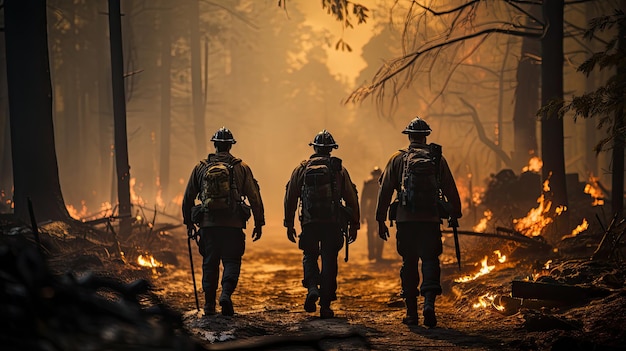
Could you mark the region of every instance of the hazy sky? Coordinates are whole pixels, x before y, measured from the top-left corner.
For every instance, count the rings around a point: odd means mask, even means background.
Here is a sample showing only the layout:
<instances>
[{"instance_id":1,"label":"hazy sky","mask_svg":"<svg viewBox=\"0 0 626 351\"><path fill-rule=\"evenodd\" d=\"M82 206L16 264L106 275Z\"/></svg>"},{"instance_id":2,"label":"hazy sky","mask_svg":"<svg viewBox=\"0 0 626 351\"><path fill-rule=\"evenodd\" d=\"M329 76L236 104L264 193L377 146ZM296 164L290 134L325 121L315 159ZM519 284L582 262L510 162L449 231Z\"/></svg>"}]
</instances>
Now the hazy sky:
<instances>
[{"instance_id":1,"label":"hazy sky","mask_svg":"<svg viewBox=\"0 0 626 351\"><path fill-rule=\"evenodd\" d=\"M373 35L374 25L379 16L373 12L373 6L378 0L360 0L357 2L369 8L369 17L366 23L358 25L356 19L352 21L354 28L349 28L344 30L340 22L326 12L322 7L320 1L310 1L300 0L292 4L297 4L307 18L307 24L321 31L325 31L330 35L329 42L331 45L325 48L328 55L328 65L331 73L343 76L347 79L349 83L353 83L361 70L365 68L366 64L361 56L363 44L364 46ZM335 50L334 44L342 37L342 32L344 41L350 45L353 51L352 52Z\"/></svg>"}]
</instances>

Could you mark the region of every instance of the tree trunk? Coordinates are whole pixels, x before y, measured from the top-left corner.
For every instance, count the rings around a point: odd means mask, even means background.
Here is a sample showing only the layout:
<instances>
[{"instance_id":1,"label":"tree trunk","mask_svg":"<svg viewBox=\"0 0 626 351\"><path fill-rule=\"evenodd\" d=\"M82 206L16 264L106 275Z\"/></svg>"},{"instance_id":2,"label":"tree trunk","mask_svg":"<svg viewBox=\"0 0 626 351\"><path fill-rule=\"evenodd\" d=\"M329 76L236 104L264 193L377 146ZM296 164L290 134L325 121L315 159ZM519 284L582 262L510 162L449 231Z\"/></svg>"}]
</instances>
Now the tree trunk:
<instances>
[{"instance_id":1,"label":"tree trunk","mask_svg":"<svg viewBox=\"0 0 626 351\"><path fill-rule=\"evenodd\" d=\"M194 134L196 146L196 159L206 158L207 150L205 119L205 107L203 103L204 99L202 89L200 35L199 28L199 2L195 0L191 0L189 4L190 42L191 58L192 103L194 123Z\"/></svg>"},{"instance_id":2,"label":"tree trunk","mask_svg":"<svg viewBox=\"0 0 626 351\"><path fill-rule=\"evenodd\" d=\"M98 154L98 159L97 166L100 171L96 176L100 199L109 201L111 204L115 204L117 197L112 191L115 176L112 169L114 169L112 152L113 138L112 133L113 127L112 98L112 89L109 74L111 69L110 60L106 58L109 50L109 48L105 40L107 34L108 28L107 22L108 18L104 15L98 14L96 18L96 29L95 42L97 47L94 53L97 67L97 109L98 113L97 118L98 132L96 136L93 136L97 144ZM102 7L106 5L106 0L97 2Z\"/></svg>"},{"instance_id":3,"label":"tree trunk","mask_svg":"<svg viewBox=\"0 0 626 351\"><path fill-rule=\"evenodd\" d=\"M169 199L170 158L170 151L171 145L170 141L171 127L171 57L170 12L166 10L161 12L161 101L160 156L159 181L162 198Z\"/></svg>"},{"instance_id":4,"label":"tree trunk","mask_svg":"<svg viewBox=\"0 0 626 351\"><path fill-rule=\"evenodd\" d=\"M34 213L38 221L53 220L69 220L69 215L65 206L60 186L57 159L55 147L52 106L52 91L49 64L47 33L46 0L6 0L4 4L4 11L7 65L7 78L8 88L14 187L14 212L17 218L26 223L30 223L28 204L28 197L32 201Z\"/></svg>"},{"instance_id":5,"label":"tree trunk","mask_svg":"<svg viewBox=\"0 0 626 351\"><path fill-rule=\"evenodd\" d=\"M124 86L124 74L121 23L121 17L120 0L109 0L109 20L111 63L113 98L115 158L116 162L118 191L117 191L119 207L118 212L122 218L120 222L120 235L123 237L130 235L131 218L125 218L131 214L130 193L130 168L128 158L127 136L126 113L126 106Z\"/></svg>"},{"instance_id":6,"label":"tree trunk","mask_svg":"<svg viewBox=\"0 0 626 351\"><path fill-rule=\"evenodd\" d=\"M521 50L520 61L517 70L517 85L515 91L515 101L513 121L514 131L514 137L513 166L518 170L527 165L530 158L538 154L538 150L536 130L537 122L536 113L539 108L539 84L541 76L540 71L540 65L535 58L540 57L541 47L539 40L529 37L523 37ZM540 15L539 6L531 5L528 12L536 16ZM533 21L529 19L527 24L531 25Z\"/></svg>"},{"instance_id":7,"label":"tree trunk","mask_svg":"<svg viewBox=\"0 0 626 351\"><path fill-rule=\"evenodd\" d=\"M8 205L7 200L12 198L12 193L13 181L11 159L11 144L9 114L9 106L7 98L6 55L6 51L2 51L0 59L0 113L3 113L0 117L0 134L2 137L0 144L0 202L0 211L9 210L4 206ZM5 37L0 35L0 47L5 47Z\"/></svg>"},{"instance_id":8,"label":"tree trunk","mask_svg":"<svg viewBox=\"0 0 626 351\"><path fill-rule=\"evenodd\" d=\"M623 128L625 124L624 119L624 99L622 99L621 107L617 108L615 115L614 131L615 137L612 153L612 164L613 162L612 175L611 206L613 214L617 214L620 219L623 214L624 190L624 145L625 141ZM618 37L618 51L622 52L626 51L626 26L623 20L619 22ZM626 75L626 65L622 63L617 65L617 77L623 77ZM623 0L620 2L622 9L626 9L626 1ZM618 93L623 97L625 92L622 91Z\"/></svg>"},{"instance_id":9,"label":"tree trunk","mask_svg":"<svg viewBox=\"0 0 626 351\"><path fill-rule=\"evenodd\" d=\"M542 55L541 78L541 100L543 106L547 105L552 99L563 100L563 64L564 60L563 45L563 22L564 0L552 0L544 1L542 6L545 24L547 29L541 43ZM564 131L563 120L559 118L556 112L552 113L543 112L541 123L541 147L543 162L542 176L544 180L549 178L552 195L553 208L560 206L568 206L568 200L566 188L564 153ZM560 237L558 232L569 231L567 210L563 215L559 216L556 221L557 226L553 236Z\"/></svg>"}]
</instances>

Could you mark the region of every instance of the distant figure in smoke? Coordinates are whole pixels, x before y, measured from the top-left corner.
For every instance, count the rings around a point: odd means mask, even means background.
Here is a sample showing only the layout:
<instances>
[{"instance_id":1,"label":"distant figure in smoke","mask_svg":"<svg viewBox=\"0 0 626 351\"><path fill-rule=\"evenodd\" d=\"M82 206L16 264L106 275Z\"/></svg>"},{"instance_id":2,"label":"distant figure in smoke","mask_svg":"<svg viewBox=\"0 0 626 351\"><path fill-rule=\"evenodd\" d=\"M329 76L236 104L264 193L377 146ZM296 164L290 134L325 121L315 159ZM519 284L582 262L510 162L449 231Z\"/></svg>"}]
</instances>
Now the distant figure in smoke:
<instances>
[{"instance_id":1,"label":"distant figure in smoke","mask_svg":"<svg viewBox=\"0 0 626 351\"><path fill-rule=\"evenodd\" d=\"M397 249L403 262L400 272L402 293L406 306L406 316L403 320L404 324L414 325L418 324L417 299L420 293L424 298L424 305L423 309L424 325L431 328L436 326L435 303L436 296L441 294L440 275L441 271L439 257L442 252L441 231L440 226L442 222L441 218L449 218L455 221L461 217L461 202L455 182L446 160L441 153L441 147L436 144L427 144L426 138L431 132L429 125L420 118L416 116L402 132L407 135L410 142L409 147L396 152L391 156L381 177L381 187L379 192L376 213L376 218L379 224L379 235L385 241L390 235L385 222L393 193L397 192L397 198L391 206L388 219L397 221ZM422 282L418 289L419 278L418 263L421 258L422 264Z\"/></svg>"},{"instance_id":2,"label":"distant figure in smoke","mask_svg":"<svg viewBox=\"0 0 626 351\"><path fill-rule=\"evenodd\" d=\"M367 231L368 259L371 260L381 261L382 257L384 241L380 241L378 233L378 226L375 215L376 213L376 205L379 189L379 179L382 172L379 167L375 167L371 173L372 177L364 182L361 194L361 201L360 205L362 214L361 219L362 224L367 224Z\"/></svg>"},{"instance_id":3,"label":"distant figure in smoke","mask_svg":"<svg viewBox=\"0 0 626 351\"><path fill-rule=\"evenodd\" d=\"M329 154L338 146L329 131L323 130L317 134L309 145L313 146L315 153L308 159L303 161L295 168L287 185L284 203L284 225L287 229L287 238L295 243L297 238L294 222L294 217L300 199L301 209L299 218L302 230L299 240L299 247L303 252L303 269L304 273L303 286L308 289L304 305L305 312L316 312L316 303L319 297L320 318L332 318L335 314L330 307L331 301L336 300L338 265L337 261L338 253L343 245L343 234L348 236L348 243L355 242L360 225L359 218L359 205L356 187L352 182L347 170L342 166L342 160ZM321 254L321 270L317 263Z\"/></svg>"},{"instance_id":4,"label":"distant figure in smoke","mask_svg":"<svg viewBox=\"0 0 626 351\"><path fill-rule=\"evenodd\" d=\"M223 266L220 301L222 315L229 316L235 315L231 297L238 283L242 259L245 249L245 234L243 230L249 217L253 214L255 226L252 233L253 242L260 239L262 234L262 227L265 223L263 205L258 184L249 166L229 153L236 141L229 129L222 127L212 136L216 152L208 155L207 159L201 160L194 168L189 179L182 203L182 211L185 225L191 230L195 225L199 226L199 250L203 258L202 270L203 268L202 286L205 296L204 315L216 315L216 296L221 262ZM193 206L197 197L202 204Z\"/></svg>"}]
</instances>

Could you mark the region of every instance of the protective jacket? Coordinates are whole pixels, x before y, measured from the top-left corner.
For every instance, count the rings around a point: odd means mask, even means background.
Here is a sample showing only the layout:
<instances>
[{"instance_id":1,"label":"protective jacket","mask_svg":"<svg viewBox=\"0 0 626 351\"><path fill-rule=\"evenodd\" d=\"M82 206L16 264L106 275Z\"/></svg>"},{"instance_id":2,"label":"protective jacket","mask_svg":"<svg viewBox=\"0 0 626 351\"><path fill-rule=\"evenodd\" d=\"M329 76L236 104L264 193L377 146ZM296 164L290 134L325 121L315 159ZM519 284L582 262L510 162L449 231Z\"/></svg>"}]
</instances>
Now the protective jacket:
<instances>
[{"instance_id":1,"label":"protective jacket","mask_svg":"<svg viewBox=\"0 0 626 351\"><path fill-rule=\"evenodd\" d=\"M209 154L206 161L211 162L218 161L225 162L230 164L235 163L232 169L233 175L233 180L238 194L234 194L236 199L247 199L251 208L252 213L256 227L265 225L264 208L258 183L254 177L249 166L242 161L238 162L232 162L237 159L225 150L224 152L213 153ZM208 167L207 163L199 162L194 168L188 182L183 199L182 206L184 221L186 225L192 223L191 218L191 208L195 205L195 200L200 193L204 173ZM229 227L246 228L246 223L238 210L240 209L235 207L235 211L213 215L209 212L205 214L200 226L203 227L215 227L220 226Z\"/></svg>"},{"instance_id":2,"label":"protective jacket","mask_svg":"<svg viewBox=\"0 0 626 351\"><path fill-rule=\"evenodd\" d=\"M284 211L285 215L284 222L284 226L289 228L294 226L294 217L298 206L298 202L301 195L302 187L304 179L304 173L308 160L304 160L293 171L290 179L286 186L286 192L284 202ZM341 197L345 202L346 207L351 208L350 226L354 226L354 228L360 228L360 214L358 198L356 187L352 182L348 172L345 167L341 166L341 170L339 170L338 175L337 190ZM329 222L338 221L338 219L318 220L313 220L306 218L301 218L301 226L313 222ZM314 154L309 158L320 157L329 157L328 155Z\"/></svg>"},{"instance_id":3,"label":"protective jacket","mask_svg":"<svg viewBox=\"0 0 626 351\"><path fill-rule=\"evenodd\" d=\"M401 188L404 164L403 155L408 149L404 149L398 151L391 156L381 177L376 212L376 221L385 221L394 191L399 195ZM461 203L459 194L452 174L446 160L442 154L440 164L440 185L443 193L447 198L452 208L452 216L456 218L461 218ZM417 212L413 212L409 209L403 206L398 206L396 222L441 222L439 216ZM429 148L429 144L422 144L411 142L408 148Z\"/></svg>"}]
</instances>

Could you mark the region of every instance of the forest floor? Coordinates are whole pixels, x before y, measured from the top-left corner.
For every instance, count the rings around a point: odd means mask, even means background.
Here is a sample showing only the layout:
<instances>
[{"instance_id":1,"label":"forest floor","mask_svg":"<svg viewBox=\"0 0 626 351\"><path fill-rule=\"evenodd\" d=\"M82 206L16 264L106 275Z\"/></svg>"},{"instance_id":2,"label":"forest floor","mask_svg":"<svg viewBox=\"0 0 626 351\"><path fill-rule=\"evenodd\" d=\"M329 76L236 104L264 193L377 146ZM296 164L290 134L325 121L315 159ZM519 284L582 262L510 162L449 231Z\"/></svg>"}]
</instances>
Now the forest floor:
<instances>
[{"instance_id":1,"label":"forest floor","mask_svg":"<svg viewBox=\"0 0 626 351\"><path fill-rule=\"evenodd\" d=\"M182 317L182 330L197 350L237 350L241 349L278 350L548 350L626 350L626 269L623 262L588 260L595 247L587 244L569 254L549 252L532 252L507 241L461 236L463 271L458 271L451 238L446 234L442 259L442 278L443 294L436 302L438 326L431 329L420 325L408 326L401 323L405 305L399 296L400 286L399 272L401 261L396 251L393 236L385 245L383 262L374 262L367 259L365 230L360 230L358 239L350 248L349 262L343 260L344 251L339 253L338 300L332 303L336 318L320 319L318 313L304 312L303 304L306 291L301 284L302 275L301 252L296 245L288 241L283 228L266 227L260 241L252 242L248 236L239 284L232 298L235 310L235 316L204 316L196 308L185 229L180 227L171 230L161 244L151 244L150 254L165 264L161 267L143 268L132 262L122 263L116 259L99 258L97 265L91 260L94 250L74 245L71 254L66 247L63 254L48 259L54 272L93 272L116 277L128 282L141 278L149 280L158 299ZM605 294L559 304L548 301L519 300L510 297L513 280L542 280L555 283L602 288ZM201 258L193 241L192 252L200 306L204 303L201 288ZM484 257L491 272L461 283L454 280L479 273ZM508 256L506 261L499 263L494 247ZM56 231L55 226L48 226L41 230L50 233ZM597 243L601 239L596 236L590 240Z\"/></svg>"}]
</instances>

